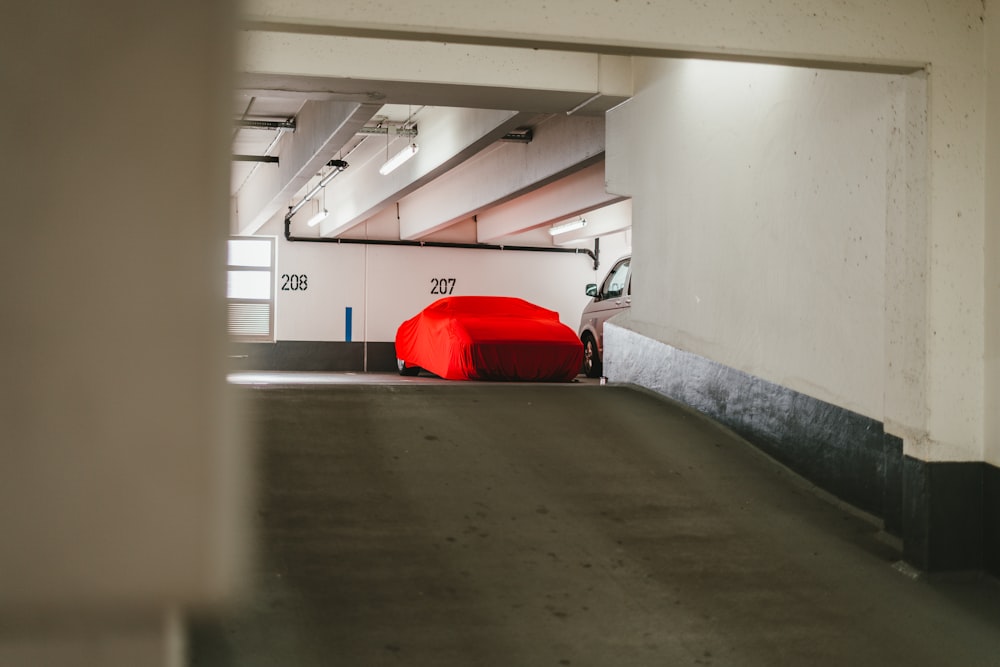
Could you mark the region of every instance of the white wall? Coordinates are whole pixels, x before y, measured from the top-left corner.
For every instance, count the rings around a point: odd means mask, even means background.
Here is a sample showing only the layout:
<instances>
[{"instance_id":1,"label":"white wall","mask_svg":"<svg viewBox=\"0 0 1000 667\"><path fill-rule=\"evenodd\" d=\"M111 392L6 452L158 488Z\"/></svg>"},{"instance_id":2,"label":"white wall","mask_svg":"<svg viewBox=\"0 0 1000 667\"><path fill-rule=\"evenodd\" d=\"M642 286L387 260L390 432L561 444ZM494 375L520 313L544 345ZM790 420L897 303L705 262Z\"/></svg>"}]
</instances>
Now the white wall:
<instances>
[{"instance_id":1,"label":"white wall","mask_svg":"<svg viewBox=\"0 0 1000 667\"><path fill-rule=\"evenodd\" d=\"M558 312L563 323L577 331L582 310L589 300L584 291L587 283L597 282L615 258L627 252L625 233L618 233L602 239L601 266L595 272L591 258L585 254L573 254L422 247L370 246L286 241L271 224L261 232L277 235L275 340L342 341L346 340L346 308L352 308L352 341L392 342L398 325L441 296L431 293L435 279L455 279L446 283L453 295L502 295L519 297ZM307 275L307 290L282 290L284 274ZM594 248L592 241L580 247Z\"/></svg>"},{"instance_id":2,"label":"white wall","mask_svg":"<svg viewBox=\"0 0 1000 667\"><path fill-rule=\"evenodd\" d=\"M608 153L609 189L633 195L635 245L633 287L644 298L636 300L632 315L637 327L672 345L878 419L883 413L885 235L889 76L712 61L647 60L638 64L637 96L608 115L609 144L619 147Z\"/></svg>"},{"instance_id":3,"label":"white wall","mask_svg":"<svg viewBox=\"0 0 1000 667\"><path fill-rule=\"evenodd\" d=\"M587 256L530 252L432 248L417 249L379 246L368 248L369 271L368 275L369 303L368 330L371 340L393 340L400 323L440 297L431 293L433 279L455 278L454 295L498 295L519 297L559 313L562 322L576 331L586 302L585 285L594 281L593 261Z\"/></svg>"}]
</instances>

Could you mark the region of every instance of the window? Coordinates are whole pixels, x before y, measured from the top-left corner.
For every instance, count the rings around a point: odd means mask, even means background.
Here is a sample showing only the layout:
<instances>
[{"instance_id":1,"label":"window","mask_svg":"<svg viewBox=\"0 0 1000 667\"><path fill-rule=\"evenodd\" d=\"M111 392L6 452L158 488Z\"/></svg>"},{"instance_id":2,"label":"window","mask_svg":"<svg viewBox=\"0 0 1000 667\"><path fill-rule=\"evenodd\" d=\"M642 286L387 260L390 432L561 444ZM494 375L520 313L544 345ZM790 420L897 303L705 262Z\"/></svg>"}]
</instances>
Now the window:
<instances>
[{"instance_id":1,"label":"window","mask_svg":"<svg viewBox=\"0 0 1000 667\"><path fill-rule=\"evenodd\" d=\"M630 266L630 257L620 261L609 274L604 283L600 292L601 299L614 298L621 297L624 291L628 288L630 294L629 272Z\"/></svg>"},{"instance_id":2,"label":"window","mask_svg":"<svg viewBox=\"0 0 1000 667\"><path fill-rule=\"evenodd\" d=\"M274 238L235 237L228 240L228 277L227 284L228 330L231 337L239 341L273 341L274 292L273 288Z\"/></svg>"}]
</instances>

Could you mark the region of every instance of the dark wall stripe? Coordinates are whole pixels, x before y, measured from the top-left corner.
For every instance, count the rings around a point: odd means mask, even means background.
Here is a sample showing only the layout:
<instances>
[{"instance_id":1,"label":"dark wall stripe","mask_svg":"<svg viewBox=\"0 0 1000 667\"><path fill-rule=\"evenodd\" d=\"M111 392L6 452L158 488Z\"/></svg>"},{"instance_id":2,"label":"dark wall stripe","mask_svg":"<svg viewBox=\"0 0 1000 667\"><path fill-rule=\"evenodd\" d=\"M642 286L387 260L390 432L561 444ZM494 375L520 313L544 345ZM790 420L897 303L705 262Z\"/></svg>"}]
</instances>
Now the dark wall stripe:
<instances>
[{"instance_id":1,"label":"dark wall stripe","mask_svg":"<svg viewBox=\"0 0 1000 667\"><path fill-rule=\"evenodd\" d=\"M883 519L886 531L902 537L905 560L926 571L985 570L1000 577L1000 468L981 462L926 462L903 455L903 440L885 432L883 423L810 397L613 325L605 330L605 372L612 381L636 384L688 405L720 421L781 462L834 495Z\"/></svg>"},{"instance_id":2,"label":"dark wall stripe","mask_svg":"<svg viewBox=\"0 0 1000 667\"><path fill-rule=\"evenodd\" d=\"M929 505L930 489L929 476L926 469L926 463L910 457L903 457L902 532L904 557L908 562L926 570L929 563L930 519Z\"/></svg>"},{"instance_id":3,"label":"dark wall stripe","mask_svg":"<svg viewBox=\"0 0 1000 667\"><path fill-rule=\"evenodd\" d=\"M902 535L903 517L903 469L904 459L903 452L904 444L902 439L887 432L884 436L883 477L885 481L883 493L883 518L885 530L898 537Z\"/></svg>"},{"instance_id":4,"label":"dark wall stripe","mask_svg":"<svg viewBox=\"0 0 1000 667\"><path fill-rule=\"evenodd\" d=\"M245 343L233 344L230 354L234 357L231 365L234 370L291 371L361 372L365 370L366 350L367 345L367 371L372 372L396 372L395 345L389 342L278 341L273 343Z\"/></svg>"},{"instance_id":5,"label":"dark wall stripe","mask_svg":"<svg viewBox=\"0 0 1000 667\"><path fill-rule=\"evenodd\" d=\"M608 350L605 369L610 380L637 384L689 405L719 421L817 485L865 511L887 520L886 527L899 527L898 501L887 501L887 494L900 488L902 443L896 438L887 438L881 422L808 396L688 352L682 351L620 328L609 329L605 333ZM628 337L615 347L615 336Z\"/></svg>"},{"instance_id":6,"label":"dark wall stripe","mask_svg":"<svg viewBox=\"0 0 1000 667\"><path fill-rule=\"evenodd\" d=\"M984 515L988 514L984 488L984 474L988 466L980 462L924 462L908 456L904 458L904 520L903 529L904 555L908 561L921 568L930 571L982 569L984 565Z\"/></svg>"},{"instance_id":7,"label":"dark wall stripe","mask_svg":"<svg viewBox=\"0 0 1000 667\"><path fill-rule=\"evenodd\" d=\"M1000 577L1000 468L984 463L983 488L983 556L985 569L995 575Z\"/></svg>"}]
</instances>

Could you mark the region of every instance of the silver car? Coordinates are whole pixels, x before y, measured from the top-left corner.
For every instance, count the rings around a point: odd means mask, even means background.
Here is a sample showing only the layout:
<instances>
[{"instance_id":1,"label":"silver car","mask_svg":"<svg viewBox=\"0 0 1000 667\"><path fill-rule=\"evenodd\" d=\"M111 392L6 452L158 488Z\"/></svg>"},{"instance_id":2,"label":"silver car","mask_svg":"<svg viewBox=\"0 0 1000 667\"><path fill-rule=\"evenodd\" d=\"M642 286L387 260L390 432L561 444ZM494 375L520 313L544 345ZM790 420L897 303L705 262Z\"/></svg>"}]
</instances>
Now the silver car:
<instances>
[{"instance_id":1,"label":"silver car","mask_svg":"<svg viewBox=\"0 0 1000 667\"><path fill-rule=\"evenodd\" d=\"M587 376L593 378L600 377L602 373L603 345L603 328L606 320L631 306L630 256L626 256L615 263L600 285L588 284L586 288L587 295L593 297L582 313L579 335L584 346L584 371Z\"/></svg>"}]
</instances>

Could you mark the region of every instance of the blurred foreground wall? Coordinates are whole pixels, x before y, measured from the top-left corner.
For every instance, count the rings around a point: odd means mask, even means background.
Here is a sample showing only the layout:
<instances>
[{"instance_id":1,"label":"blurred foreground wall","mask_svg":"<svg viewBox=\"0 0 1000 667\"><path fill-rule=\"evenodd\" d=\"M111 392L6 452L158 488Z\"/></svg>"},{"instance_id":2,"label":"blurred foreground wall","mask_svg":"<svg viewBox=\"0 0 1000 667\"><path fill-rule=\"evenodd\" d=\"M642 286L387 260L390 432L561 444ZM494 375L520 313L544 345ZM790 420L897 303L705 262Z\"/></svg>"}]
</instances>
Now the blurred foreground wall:
<instances>
[{"instance_id":1,"label":"blurred foreground wall","mask_svg":"<svg viewBox=\"0 0 1000 667\"><path fill-rule=\"evenodd\" d=\"M0 125L4 150L0 182L6 236L0 247L0 343L4 360L0 379L0 665L178 665L183 661L180 620L185 610L221 604L238 592L245 571L247 460L225 379L224 281L234 6L231 2L109 0L98 3L35 2L8 6L0 30Z\"/></svg>"}]
</instances>

